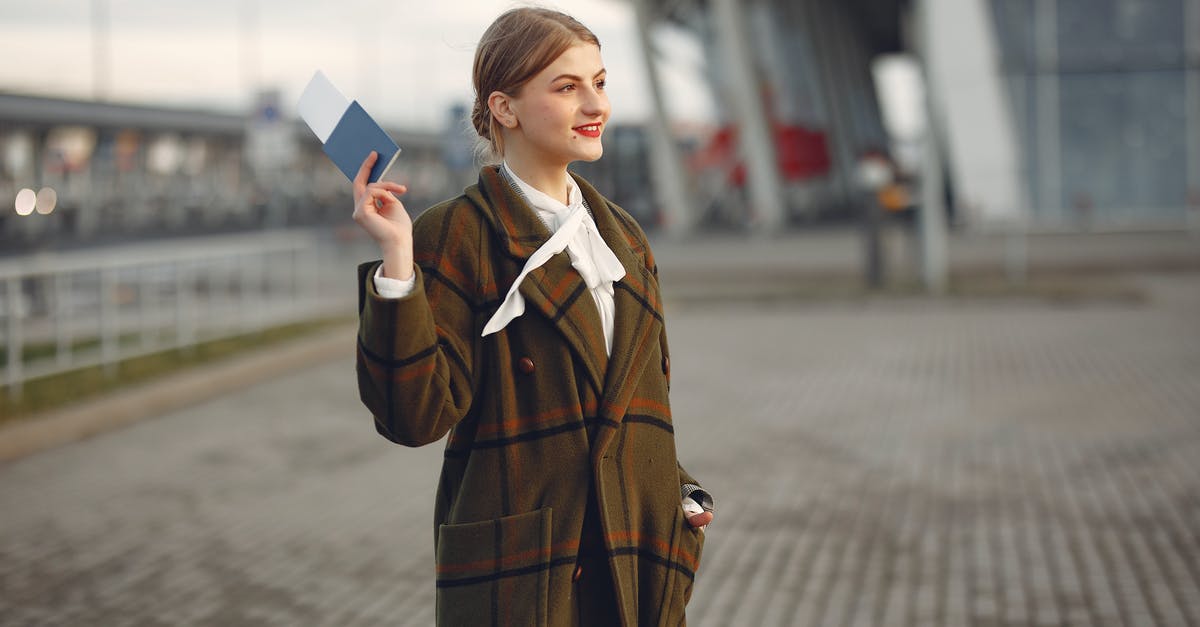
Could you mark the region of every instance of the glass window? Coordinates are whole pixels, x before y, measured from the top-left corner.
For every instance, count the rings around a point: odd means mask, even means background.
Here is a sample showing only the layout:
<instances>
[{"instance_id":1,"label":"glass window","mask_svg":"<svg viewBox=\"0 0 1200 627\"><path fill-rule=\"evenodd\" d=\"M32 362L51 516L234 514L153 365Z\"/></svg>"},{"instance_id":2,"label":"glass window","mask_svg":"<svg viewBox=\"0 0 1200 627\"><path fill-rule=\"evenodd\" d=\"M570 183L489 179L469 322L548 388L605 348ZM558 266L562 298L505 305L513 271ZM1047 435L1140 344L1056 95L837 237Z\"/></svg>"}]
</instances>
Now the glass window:
<instances>
[{"instance_id":1,"label":"glass window","mask_svg":"<svg viewBox=\"0 0 1200 627\"><path fill-rule=\"evenodd\" d=\"M1151 220L1181 218L1186 196L1185 146L1180 131L1185 128L1184 77L1180 71L1062 75L1060 84L1063 205L1079 219L1114 223L1135 221L1139 218Z\"/></svg>"},{"instance_id":2,"label":"glass window","mask_svg":"<svg viewBox=\"0 0 1200 627\"><path fill-rule=\"evenodd\" d=\"M1184 59L1184 0L1057 0L1058 57L1062 71L1096 71L1130 69L1160 70L1181 67Z\"/></svg>"}]
</instances>

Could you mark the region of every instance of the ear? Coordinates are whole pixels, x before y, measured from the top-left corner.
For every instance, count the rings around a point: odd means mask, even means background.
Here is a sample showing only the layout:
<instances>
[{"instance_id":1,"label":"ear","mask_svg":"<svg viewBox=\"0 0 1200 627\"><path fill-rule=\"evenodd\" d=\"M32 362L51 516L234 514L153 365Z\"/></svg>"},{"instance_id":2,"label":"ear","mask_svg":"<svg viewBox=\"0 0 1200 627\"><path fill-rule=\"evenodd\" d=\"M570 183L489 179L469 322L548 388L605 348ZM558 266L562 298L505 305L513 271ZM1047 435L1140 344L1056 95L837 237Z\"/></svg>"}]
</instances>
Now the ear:
<instances>
[{"instance_id":1,"label":"ear","mask_svg":"<svg viewBox=\"0 0 1200 627\"><path fill-rule=\"evenodd\" d=\"M500 91L493 91L489 96L487 102L490 111L492 115L504 128L513 129L519 125L519 121L513 106L513 100L511 96Z\"/></svg>"}]
</instances>

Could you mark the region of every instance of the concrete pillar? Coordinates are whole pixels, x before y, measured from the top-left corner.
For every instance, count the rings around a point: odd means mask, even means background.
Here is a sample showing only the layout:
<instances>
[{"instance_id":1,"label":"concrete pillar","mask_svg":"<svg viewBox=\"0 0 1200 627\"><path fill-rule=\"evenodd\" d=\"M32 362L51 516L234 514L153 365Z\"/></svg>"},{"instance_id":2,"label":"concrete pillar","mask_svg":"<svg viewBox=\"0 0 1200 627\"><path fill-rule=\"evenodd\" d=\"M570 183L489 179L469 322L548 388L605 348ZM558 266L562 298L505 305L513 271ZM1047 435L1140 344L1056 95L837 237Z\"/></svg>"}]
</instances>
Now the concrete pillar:
<instances>
[{"instance_id":1,"label":"concrete pillar","mask_svg":"<svg viewBox=\"0 0 1200 627\"><path fill-rule=\"evenodd\" d=\"M1036 194L1037 210L1043 219L1051 215L1062 221L1070 220L1062 199L1060 110L1057 35L1057 0L1035 0L1033 11L1035 63L1035 132L1038 185Z\"/></svg>"},{"instance_id":2,"label":"concrete pillar","mask_svg":"<svg viewBox=\"0 0 1200 627\"><path fill-rule=\"evenodd\" d=\"M737 125L740 154L746 165L751 227L760 232L779 231L786 219L783 192L770 124L767 118L757 77L758 73L747 40L748 35L744 13L747 9L746 4L737 0L713 0L712 13L718 48L725 62L733 117Z\"/></svg>"},{"instance_id":3,"label":"concrete pillar","mask_svg":"<svg viewBox=\"0 0 1200 627\"><path fill-rule=\"evenodd\" d=\"M946 170L942 173L954 182L956 216L968 225L1009 224L1020 217L1020 146L1013 121L1013 107L998 69L999 50L989 3L980 1L944 0L926 0L924 68L938 112L936 131ZM1042 92L1047 98L1041 103L1042 115L1054 127L1037 127L1038 141L1045 143L1046 164L1039 164L1038 174L1044 172L1055 187L1042 189L1047 199L1059 196L1057 146L1057 103L1057 87L1052 98L1049 91ZM1056 74L1048 79L1057 83Z\"/></svg>"},{"instance_id":4,"label":"concrete pillar","mask_svg":"<svg viewBox=\"0 0 1200 627\"><path fill-rule=\"evenodd\" d=\"M945 293L948 281L948 239L945 219L946 211L944 199L944 176L938 131L941 117L936 101L938 91L933 72L929 71L931 14L931 0L918 0L915 7L918 56L921 60L924 82L924 101L926 116L926 124L923 142L920 193L919 235L921 252L921 277L925 289L934 294Z\"/></svg>"},{"instance_id":5,"label":"concrete pillar","mask_svg":"<svg viewBox=\"0 0 1200 627\"><path fill-rule=\"evenodd\" d=\"M678 237L690 232L695 223L696 209L686 181L687 174L680 161L680 157L672 135L669 118L665 106L649 33L653 21L649 11L648 0L634 0L640 45L653 107L653 116L647 127L649 134L650 162L656 200L661 210L662 227L669 236Z\"/></svg>"},{"instance_id":6,"label":"concrete pillar","mask_svg":"<svg viewBox=\"0 0 1200 627\"><path fill-rule=\"evenodd\" d=\"M921 250L921 276L923 285L927 291L936 294L945 293L948 281L948 238L945 218L946 210L944 199L944 176L941 157L935 133L931 127L927 128L923 144L923 157L920 190L920 213L919 218ZM927 104L926 110L932 118L935 109Z\"/></svg>"}]
</instances>

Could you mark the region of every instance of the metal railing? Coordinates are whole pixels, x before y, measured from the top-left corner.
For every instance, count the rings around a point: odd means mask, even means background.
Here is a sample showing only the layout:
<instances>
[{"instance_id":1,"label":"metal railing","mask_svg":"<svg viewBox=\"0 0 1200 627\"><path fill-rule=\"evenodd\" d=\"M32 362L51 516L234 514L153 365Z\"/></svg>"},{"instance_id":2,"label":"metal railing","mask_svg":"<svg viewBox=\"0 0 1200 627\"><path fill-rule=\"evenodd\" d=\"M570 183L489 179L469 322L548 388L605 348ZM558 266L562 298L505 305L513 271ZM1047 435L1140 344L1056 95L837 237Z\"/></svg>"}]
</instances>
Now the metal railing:
<instances>
[{"instance_id":1,"label":"metal railing","mask_svg":"<svg viewBox=\"0 0 1200 627\"><path fill-rule=\"evenodd\" d=\"M124 246L101 250L35 255L0 262L0 329L3 333L4 383L11 399L20 399L25 381L99 364L110 377L122 360L172 349L188 349L202 342L250 333L278 325L353 312L354 271L345 246L312 230L232 235Z\"/></svg>"}]
</instances>

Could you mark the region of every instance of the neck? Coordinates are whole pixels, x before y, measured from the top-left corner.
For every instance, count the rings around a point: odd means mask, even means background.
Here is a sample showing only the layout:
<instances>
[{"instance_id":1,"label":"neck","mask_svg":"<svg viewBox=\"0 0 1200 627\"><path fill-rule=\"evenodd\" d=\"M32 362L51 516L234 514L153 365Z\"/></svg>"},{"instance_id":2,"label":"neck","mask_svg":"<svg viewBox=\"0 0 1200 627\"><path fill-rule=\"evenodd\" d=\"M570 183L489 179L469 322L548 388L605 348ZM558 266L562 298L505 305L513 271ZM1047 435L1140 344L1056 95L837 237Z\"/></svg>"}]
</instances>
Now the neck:
<instances>
[{"instance_id":1,"label":"neck","mask_svg":"<svg viewBox=\"0 0 1200 627\"><path fill-rule=\"evenodd\" d=\"M561 202L565 205L569 203L569 186L567 182L567 175L566 163L561 165L542 163L528 157L518 150L509 150L505 149L504 159L511 171L523 181L536 189Z\"/></svg>"}]
</instances>

